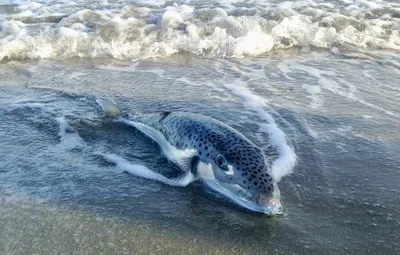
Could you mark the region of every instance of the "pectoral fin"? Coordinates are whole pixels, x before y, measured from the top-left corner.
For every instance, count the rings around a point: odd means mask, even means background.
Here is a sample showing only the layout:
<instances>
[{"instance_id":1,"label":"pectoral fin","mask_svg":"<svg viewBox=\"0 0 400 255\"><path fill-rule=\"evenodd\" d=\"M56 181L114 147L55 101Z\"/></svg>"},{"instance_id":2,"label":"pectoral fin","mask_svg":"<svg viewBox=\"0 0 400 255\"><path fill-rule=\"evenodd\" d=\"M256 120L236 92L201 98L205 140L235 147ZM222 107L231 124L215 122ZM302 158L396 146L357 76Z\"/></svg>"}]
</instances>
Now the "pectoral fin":
<instances>
[{"instance_id":1,"label":"pectoral fin","mask_svg":"<svg viewBox=\"0 0 400 255\"><path fill-rule=\"evenodd\" d=\"M142 123L136 122L121 118L121 121L138 129L145 134L154 141L158 143L165 156L172 162L178 165L183 171L187 172L191 172L195 174L197 170L197 165L200 160L197 155L197 151L193 149L188 149L184 150L178 149L170 144L166 139L162 133L154 128L146 125Z\"/></svg>"},{"instance_id":2,"label":"pectoral fin","mask_svg":"<svg viewBox=\"0 0 400 255\"><path fill-rule=\"evenodd\" d=\"M198 156L195 153L194 155L188 156L183 156L177 159L177 162L184 172L191 172L194 174L196 174L197 170L197 166L200 160Z\"/></svg>"}]
</instances>

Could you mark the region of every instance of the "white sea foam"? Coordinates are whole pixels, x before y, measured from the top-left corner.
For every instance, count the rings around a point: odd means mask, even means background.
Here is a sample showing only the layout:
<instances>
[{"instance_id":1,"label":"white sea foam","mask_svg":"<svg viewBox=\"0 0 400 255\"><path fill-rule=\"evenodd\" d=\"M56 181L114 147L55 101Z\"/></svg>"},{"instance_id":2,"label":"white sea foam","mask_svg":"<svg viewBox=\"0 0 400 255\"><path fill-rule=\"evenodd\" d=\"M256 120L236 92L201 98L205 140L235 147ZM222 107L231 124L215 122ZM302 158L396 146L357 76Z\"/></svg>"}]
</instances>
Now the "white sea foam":
<instances>
[{"instance_id":1,"label":"white sea foam","mask_svg":"<svg viewBox=\"0 0 400 255\"><path fill-rule=\"evenodd\" d=\"M28 108L35 109L39 109L43 112L52 112L45 104L36 102L24 102L24 100L19 101L21 102L17 102L9 107L8 107L7 111L12 111L18 109Z\"/></svg>"},{"instance_id":2,"label":"white sea foam","mask_svg":"<svg viewBox=\"0 0 400 255\"><path fill-rule=\"evenodd\" d=\"M67 79L76 79L82 76L84 76L88 74L87 72L74 72L70 73L67 77Z\"/></svg>"},{"instance_id":3,"label":"white sea foam","mask_svg":"<svg viewBox=\"0 0 400 255\"><path fill-rule=\"evenodd\" d=\"M315 67L308 66L304 64L300 63L296 61L291 60L289 61L285 61L279 64L279 69L287 74L290 73L303 72L316 79L318 81L314 84L310 85L306 85L306 89L310 92L313 101L311 105L314 108L318 106L322 106L321 98L317 96L322 89L326 90L332 93L349 99L364 105L388 115L396 115L395 113L373 103L368 102L356 95L357 89L355 85L342 79L335 79L329 77L334 77L335 72L322 70Z\"/></svg>"},{"instance_id":4,"label":"white sea foam","mask_svg":"<svg viewBox=\"0 0 400 255\"><path fill-rule=\"evenodd\" d=\"M58 135L60 138L60 142L59 146L64 149L66 150L70 150L75 148L84 147L85 143L83 139L78 135L68 123L65 117L63 115L62 117L55 118L59 124L59 131Z\"/></svg>"},{"instance_id":5,"label":"white sea foam","mask_svg":"<svg viewBox=\"0 0 400 255\"><path fill-rule=\"evenodd\" d=\"M285 133L279 128L274 119L272 115L265 110L267 107L266 100L263 98L254 94L247 88L238 83L224 83L225 87L230 90L236 95L242 98L244 101L243 103L245 107L257 113L260 119L261 119L267 123L258 123L262 131L268 134L270 143L278 150L279 156L272 164L272 173L276 181L279 182L282 177L292 173L294 167L296 163L296 155L293 149L289 146L287 142Z\"/></svg>"},{"instance_id":6,"label":"white sea foam","mask_svg":"<svg viewBox=\"0 0 400 255\"><path fill-rule=\"evenodd\" d=\"M164 176L149 169L145 165L135 164L131 163L125 159L115 154L106 154L98 153L101 155L108 161L116 164L119 169L140 177L161 182L168 185L175 186L186 186L195 180L195 178L191 172L184 174L184 176L173 179L169 179Z\"/></svg>"},{"instance_id":7,"label":"white sea foam","mask_svg":"<svg viewBox=\"0 0 400 255\"><path fill-rule=\"evenodd\" d=\"M35 2L29 1L23 2L21 1L17 7L16 9L21 10L19 11L23 11L30 10L30 11L40 9L38 8L42 7L42 4Z\"/></svg>"},{"instance_id":8,"label":"white sea foam","mask_svg":"<svg viewBox=\"0 0 400 255\"><path fill-rule=\"evenodd\" d=\"M47 116L56 114L56 110L49 104L47 98L44 96L40 98L35 98L33 102L31 97L21 97L17 99L14 98L11 103L11 101L3 101L4 104L5 102L5 108L4 108L6 112L11 112L22 109L27 109L36 110L34 111L40 110L40 112L36 112L30 116L28 117L34 119L35 119L43 117L49 117Z\"/></svg>"},{"instance_id":9,"label":"white sea foam","mask_svg":"<svg viewBox=\"0 0 400 255\"><path fill-rule=\"evenodd\" d=\"M184 52L210 57L234 57L259 56L275 50L297 46L311 46L324 48L346 46L400 50L400 21L397 17L400 13L400 4L395 2L358 0L329 3L322 3L311 1L276 2L264 1L253 1L249 3L241 1L224 1L219 4L209 3L205 4L198 1L178 1L173 5L165 1L138 1L134 3L121 1L111 3L102 1L92 1L91 9L87 9L87 2L78 0L59 2L47 1L38 3L34 2L16 1L14 11L8 14L4 14L0 20L1 27L0 36L0 60L4 58L15 59L28 58L32 59L84 57L86 58L109 57L132 60L151 57L162 57L177 53ZM235 2L240 2L243 7L235 7Z\"/></svg>"},{"instance_id":10,"label":"white sea foam","mask_svg":"<svg viewBox=\"0 0 400 255\"><path fill-rule=\"evenodd\" d=\"M98 65L97 68L107 70L122 72L127 72L138 73L142 72L143 73L153 73L163 78L165 71L166 70L153 68L150 69L142 70L138 68L138 62L137 62L131 65L124 66L106 65Z\"/></svg>"},{"instance_id":11,"label":"white sea foam","mask_svg":"<svg viewBox=\"0 0 400 255\"><path fill-rule=\"evenodd\" d=\"M323 101L320 96L319 94L321 93L321 88L320 86L304 84L302 86L310 95L311 96L307 96L312 100L310 104L310 107L315 109L319 108L323 105Z\"/></svg>"}]
</instances>

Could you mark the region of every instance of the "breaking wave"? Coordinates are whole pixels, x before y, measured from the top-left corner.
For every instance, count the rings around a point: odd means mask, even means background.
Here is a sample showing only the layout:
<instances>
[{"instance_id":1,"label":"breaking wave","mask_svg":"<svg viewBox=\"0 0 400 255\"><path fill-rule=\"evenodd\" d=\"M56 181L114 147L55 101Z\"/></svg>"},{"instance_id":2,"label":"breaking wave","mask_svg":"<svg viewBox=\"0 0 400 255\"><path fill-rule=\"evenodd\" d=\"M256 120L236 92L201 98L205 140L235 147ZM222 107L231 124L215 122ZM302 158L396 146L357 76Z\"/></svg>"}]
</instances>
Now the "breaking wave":
<instances>
[{"instance_id":1,"label":"breaking wave","mask_svg":"<svg viewBox=\"0 0 400 255\"><path fill-rule=\"evenodd\" d=\"M153 57L162 57L185 52L207 57L236 57L259 56L281 49L296 47L308 48L313 47L323 48L340 47L374 48L400 50L400 4L386 1L348 0L325 2L316 0L276 2L254 1L249 2L237 1L214 1L202 4L197 1L135 1L134 5L129 1L119 1L112 3L105 1L71 1L53 2L13 1L7 4L0 4L0 8L6 10L0 13L0 59L36 59L49 58L53 59L78 57L85 58L111 57L118 59L130 60Z\"/></svg>"}]
</instances>

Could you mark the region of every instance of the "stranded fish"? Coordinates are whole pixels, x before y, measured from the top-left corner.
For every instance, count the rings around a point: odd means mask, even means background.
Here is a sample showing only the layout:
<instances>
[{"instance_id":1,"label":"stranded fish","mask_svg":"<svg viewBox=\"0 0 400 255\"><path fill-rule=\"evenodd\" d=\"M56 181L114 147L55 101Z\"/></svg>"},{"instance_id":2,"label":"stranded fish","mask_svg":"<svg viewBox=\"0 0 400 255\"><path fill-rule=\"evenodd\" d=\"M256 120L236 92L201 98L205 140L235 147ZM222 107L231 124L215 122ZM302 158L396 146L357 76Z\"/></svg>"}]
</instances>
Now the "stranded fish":
<instances>
[{"instance_id":1,"label":"stranded fish","mask_svg":"<svg viewBox=\"0 0 400 255\"><path fill-rule=\"evenodd\" d=\"M101 99L96 100L104 111L106 116L113 117L138 129L159 144L164 155L188 175L193 175L213 190L221 194L237 204L250 210L271 215L283 213L280 201L280 193L277 183L272 175L263 151L243 135L233 128L211 117L185 112L165 112L150 114L128 114L123 112L114 103Z\"/></svg>"}]
</instances>

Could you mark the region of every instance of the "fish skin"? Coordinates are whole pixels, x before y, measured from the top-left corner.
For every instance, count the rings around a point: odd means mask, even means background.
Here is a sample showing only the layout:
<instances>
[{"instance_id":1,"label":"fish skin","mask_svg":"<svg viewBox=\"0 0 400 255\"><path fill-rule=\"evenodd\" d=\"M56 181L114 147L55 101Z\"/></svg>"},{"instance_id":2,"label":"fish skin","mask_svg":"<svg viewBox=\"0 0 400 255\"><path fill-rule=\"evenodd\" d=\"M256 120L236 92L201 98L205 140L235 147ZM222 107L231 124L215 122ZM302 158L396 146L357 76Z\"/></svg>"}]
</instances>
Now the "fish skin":
<instances>
[{"instance_id":1,"label":"fish skin","mask_svg":"<svg viewBox=\"0 0 400 255\"><path fill-rule=\"evenodd\" d=\"M231 127L211 117L187 112L160 112L162 113L139 115L141 116L125 116L126 118L152 127L162 133L171 145L181 150L190 149L196 150L197 154L201 161L206 162L216 162L216 158L218 154L222 154L230 164L234 167L235 171L233 175L225 174L224 171L218 172L216 176L219 180L231 183L235 183L253 193L267 193L273 190L274 181L262 150L247 138Z\"/></svg>"},{"instance_id":2,"label":"fish skin","mask_svg":"<svg viewBox=\"0 0 400 255\"><path fill-rule=\"evenodd\" d=\"M117 118L121 121L136 128L158 143L165 156L173 163L177 165L186 173L182 178L189 176L193 180L201 179L207 186L228 198L237 204L253 211L264 213L269 215L282 214L282 207L280 201L280 192L278 186L271 173L263 151L238 131L220 121L208 116L185 112L162 112L151 114L128 114L124 112L112 101L101 99L96 99L107 117Z\"/></svg>"}]
</instances>

